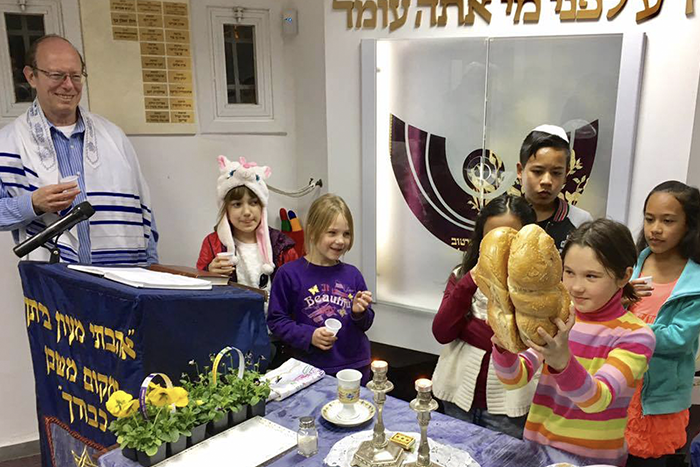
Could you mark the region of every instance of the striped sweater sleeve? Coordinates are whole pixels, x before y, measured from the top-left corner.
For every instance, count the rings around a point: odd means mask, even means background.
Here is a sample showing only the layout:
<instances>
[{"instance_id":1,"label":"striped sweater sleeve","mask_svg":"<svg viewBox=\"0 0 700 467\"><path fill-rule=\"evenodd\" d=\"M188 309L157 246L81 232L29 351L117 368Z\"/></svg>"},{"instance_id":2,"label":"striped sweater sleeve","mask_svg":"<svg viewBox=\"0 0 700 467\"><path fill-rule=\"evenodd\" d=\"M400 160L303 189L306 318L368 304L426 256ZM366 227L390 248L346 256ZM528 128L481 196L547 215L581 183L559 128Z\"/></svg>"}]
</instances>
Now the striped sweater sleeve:
<instances>
[{"instance_id":1,"label":"striped sweater sleeve","mask_svg":"<svg viewBox=\"0 0 700 467\"><path fill-rule=\"evenodd\" d=\"M507 390L512 390L521 388L527 385L542 364L542 358L540 354L533 350L529 349L519 354L513 354L494 345L492 353L492 361L498 378Z\"/></svg>"},{"instance_id":2,"label":"striped sweater sleeve","mask_svg":"<svg viewBox=\"0 0 700 467\"><path fill-rule=\"evenodd\" d=\"M595 364L593 360L572 357L564 370L558 373L550 371L560 389L585 413L599 413L605 411L619 397L630 397L646 371L655 346L655 338L653 332L648 327L644 326L628 334L616 344L615 348L609 352L603 364L594 374L590 374L584 365L591 366Z\"/></svg>"}]
</instances>

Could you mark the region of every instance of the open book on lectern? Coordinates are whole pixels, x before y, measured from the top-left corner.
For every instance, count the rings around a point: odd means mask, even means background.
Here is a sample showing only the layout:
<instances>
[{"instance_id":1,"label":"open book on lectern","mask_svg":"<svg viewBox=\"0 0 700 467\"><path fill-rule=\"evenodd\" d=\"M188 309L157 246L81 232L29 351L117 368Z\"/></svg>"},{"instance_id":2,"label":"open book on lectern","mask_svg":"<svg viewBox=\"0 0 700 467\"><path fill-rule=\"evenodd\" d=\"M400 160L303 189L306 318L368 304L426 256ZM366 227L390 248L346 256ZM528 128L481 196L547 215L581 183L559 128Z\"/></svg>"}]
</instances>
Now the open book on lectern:
<instances>
[{"instance_id":1,"label":"open book on lectern","mask_svg":"<svg viewBox=\"0 0 700 467\"><path fill-rule=\"evenodd\" d=\"M100 276L110 280L134 287L143 288L168 289L195 290L210 290L212 286L211 282L205 280L156 271L135 267L106 267L79 265L68 265L68 268L74 270Z\"/></svg>"}]
</instances>

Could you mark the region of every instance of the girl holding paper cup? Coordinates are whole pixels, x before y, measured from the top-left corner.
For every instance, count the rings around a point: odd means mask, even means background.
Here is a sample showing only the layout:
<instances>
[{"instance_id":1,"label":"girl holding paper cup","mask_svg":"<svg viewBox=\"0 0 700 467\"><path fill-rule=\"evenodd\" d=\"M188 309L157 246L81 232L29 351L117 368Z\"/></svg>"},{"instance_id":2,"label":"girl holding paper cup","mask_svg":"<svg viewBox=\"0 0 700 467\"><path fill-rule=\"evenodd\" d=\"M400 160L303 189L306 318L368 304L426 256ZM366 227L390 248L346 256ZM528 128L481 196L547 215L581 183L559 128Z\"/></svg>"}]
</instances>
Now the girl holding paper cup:
<instances>
[{"instance_id":1,"label":"girl holding paper cup","mask_svg":"<svg viewBox=\"0 0 700 467\"><path fill-rule=\"evenodd\" d=\"M298 258L292 239L275 229L267 227L267 208L269 193L265 180L271 173L270 167L260 166L241 157L238 161L230 161L224 156L218 156L220 175L217 182L217 193L220 207L215 231L210 234L203 240L197 265L198 269L231 276L234 281L244 285L255 287L269 291L276 268Z\"/></svg>"},{"instance_id":2,"label":"girl holding paper cup","mask_svg":"<svg viewBox=\"0 0 700 467\"><path fill-rule=\"evenodd\" d=\"M314 201L309 210L305 231L308 254L304 257L280 267L272 287L267 320L268 326L273 334L291 347L296 358L322 369L333 376L342 369L356 369L363 373L362 383L369 381L370 345L365 332L371 327L374 317L374 312L371 307L372 297L360 272L356 267L341 261L342 256L353 246L353 220L349 208L341 198L335 195L327 194Z\"/></svg>"}]
</instances>

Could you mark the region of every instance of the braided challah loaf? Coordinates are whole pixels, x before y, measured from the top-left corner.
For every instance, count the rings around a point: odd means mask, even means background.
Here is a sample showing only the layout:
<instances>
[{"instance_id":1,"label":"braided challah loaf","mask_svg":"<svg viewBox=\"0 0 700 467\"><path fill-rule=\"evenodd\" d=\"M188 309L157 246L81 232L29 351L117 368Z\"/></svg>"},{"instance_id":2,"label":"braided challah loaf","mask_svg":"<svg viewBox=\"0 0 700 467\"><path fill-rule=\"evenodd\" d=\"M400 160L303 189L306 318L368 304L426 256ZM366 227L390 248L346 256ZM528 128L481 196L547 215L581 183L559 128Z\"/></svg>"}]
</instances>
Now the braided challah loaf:
<instances>
[{"instance_id":1,"label":"braided challah loaf","mask_svg":"<svg viewBox=\"0 0 700 467\"><path fill-rule=\"evenodd\" d=\"M527 349L527 347L520 338L517 330L515 310L509 295L507 282L508 270L508 259L512 241L516 237L517 231L509 227L501 227L493 230L484 237L481 243L478 263L472 272L472 277L481 291L488 297L487 317L488 322L495 334L506 349L514 353Z\"/></svg>"},{"instance_id":2,"label":"braided challah loaf","mask_svg":"<svg viewBox=\"0 0 700 467\"><path fill-rule=\"evenodd\" d=\"M568 318L570 299L561 281L562 271L562 262L553 240L545 231L535 224L531 224L518 231L508 227L497 228L488 233L481 242L479 260L471 275L479 288L489 298L488 313L488 322L495 334L506 350L516 353L527 348L524 342L526 338L541 346L544 342L537 332L537 328L541 327L553 336L557 333L557 326L551 321L558 316L564 321Z\"/></svg>"},{"instance_id":3,"label":"braided challah loaf","mask_svg":"<svg viewBox=\"0 0 700 467\"><path fill-rule=\"evenodd\" d=\"M520 230L511 245L508 263L508 288L511 299L516 309L516 323L522 339L528 338L537 345L544 345L544 341L537 331L537 327L542 327L549 335L554 336L559 328L552 322L558 317L566 321L569 315L570 301L569 295L562 283L562 261L553 239L541 228L535 224L530 224Z\"/></svg>"}]
</instances>

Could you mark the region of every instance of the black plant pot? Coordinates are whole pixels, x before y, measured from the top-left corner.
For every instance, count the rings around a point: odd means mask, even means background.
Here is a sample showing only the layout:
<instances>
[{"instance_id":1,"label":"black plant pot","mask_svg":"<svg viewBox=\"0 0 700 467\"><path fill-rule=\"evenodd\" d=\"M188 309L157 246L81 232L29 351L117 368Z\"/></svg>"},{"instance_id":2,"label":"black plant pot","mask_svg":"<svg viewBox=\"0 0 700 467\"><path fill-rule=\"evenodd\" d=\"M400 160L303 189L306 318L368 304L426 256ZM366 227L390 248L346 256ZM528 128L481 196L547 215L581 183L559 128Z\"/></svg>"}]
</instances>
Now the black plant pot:
<instances>
[{"instance_id":1,"label":"black plant pot","mask_svg":"<svg viewBox=\"0 0 700 467\"><path fill-rule=\"evenodd\" d=\"M185 446L190 447L204 440L206 436L206 431L207 423L195 427L191 429L191 436L187 437L187 442Z\"/></svg>"},{"instance_id":2,"label":"black plant pot","mask_svg":"<svg viewBox=\"0 0 700 467\"><path fill-rule=\"evenodd\" d=\"M166 453L167 457L170 457L177 454L182 451L186 448L187 441L187 437L183 435L180 435L177 441L167 443Z\"/></svg>"},{"instance_id":3,"label":"black plant pot","mask_svg":"<svg viewBox=\"0 0 700 467\"><path fill-rule=\"evenodd\" d=\"M137 452L135 448L123 448L122 451L122 455L128 459L129 459L136 462L137 460Z\"/></svg>"},{"instance_id":4,"label":"black plant pot","mask_svg":"<svg viewBox=\"0 0 700 467\"><path fill-rule=\"evenodd\" d=\"M233 411L229 412L229 426L231 427L235 426L239 424L247 419L248 408L249 406L247 404L240 407L238 411L234 412Z\"/></svg>"},{"instance_id":5,"label":"black plant pot","mask_svg":"<svg viewBox=\"0 0 700 467\"><path fill-rule=\"evenodd\" d=\"M266 413L266 400L260 400L257 404L253 405L249 405L248 418L252 418L258 416L264 417Z\"/></svg>"},{"instance_id":6,"label":"black plant pot","mask_svg":"<svg viewBox=\"0 0 700 467\"><path fill-rule=\"evenodd\" d=\"M137 452L138 462L144 467L150 467L162 461L166 458L166 444L161 444L158 449L156 453L152 456L148 456L145 452L139 451Z\"/></svg>"},{"instance_id":7,"label":"black plant pot","mask_svg":"<svg viewBox=\"0 0 700 467\"><path fill-rule=\"evenodd\" d=\"M229 421L230 413L224 413L224 417L219 420L213 420L208 423L206 431L209 436L215 435L225 430L229 427Z\"/></svg>"}]
</instances>

